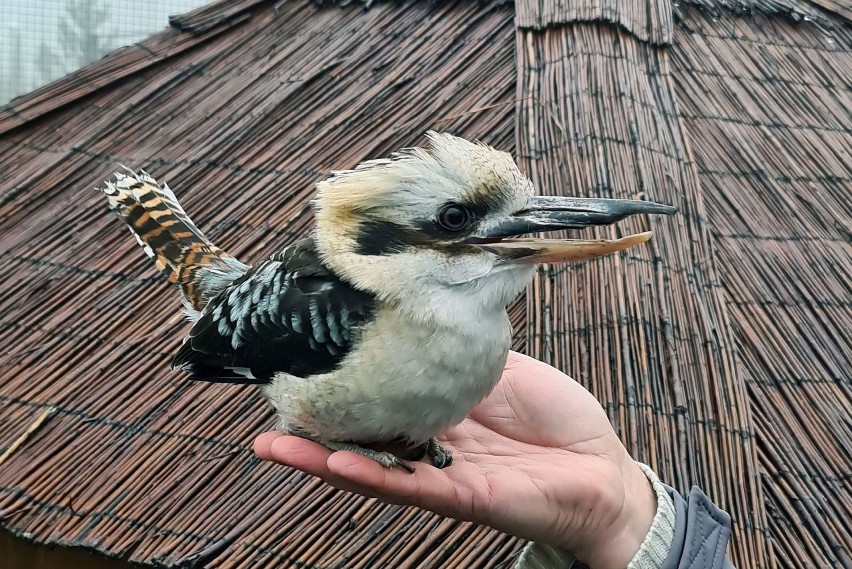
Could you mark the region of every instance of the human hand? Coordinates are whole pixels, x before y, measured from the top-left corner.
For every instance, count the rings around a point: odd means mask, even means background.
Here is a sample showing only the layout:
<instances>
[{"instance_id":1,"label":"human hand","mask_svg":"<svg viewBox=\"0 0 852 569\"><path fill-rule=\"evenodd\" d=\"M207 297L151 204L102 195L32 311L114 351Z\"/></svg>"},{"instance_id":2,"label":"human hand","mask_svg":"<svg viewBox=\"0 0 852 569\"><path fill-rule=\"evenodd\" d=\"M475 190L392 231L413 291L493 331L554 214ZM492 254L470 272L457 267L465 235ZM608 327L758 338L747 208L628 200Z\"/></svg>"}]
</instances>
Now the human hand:
<instances>
[{"instance_id":1,"label":"human hand","mask_svg":"<svg viewBox=\"0 0 852 569\"><path fill-rule=\"evenodd\" d=\"M438 438L455 454L452 466L440 470L427 463L416 463L415 474L385 468L371 460L351 452L334 452L305 439L276 432L263 433L255 441L254 450L261 459L277 461L319 477L335 487L399 504L414 505L445 516L484 524L509 534L564 549L594 569L625 568L639 548L652 523L656 508L656 497L649 482L621 444L599 402L577 382L552 367L512 351L498 386L464 421Z\"/></svg>"}]
</instances>

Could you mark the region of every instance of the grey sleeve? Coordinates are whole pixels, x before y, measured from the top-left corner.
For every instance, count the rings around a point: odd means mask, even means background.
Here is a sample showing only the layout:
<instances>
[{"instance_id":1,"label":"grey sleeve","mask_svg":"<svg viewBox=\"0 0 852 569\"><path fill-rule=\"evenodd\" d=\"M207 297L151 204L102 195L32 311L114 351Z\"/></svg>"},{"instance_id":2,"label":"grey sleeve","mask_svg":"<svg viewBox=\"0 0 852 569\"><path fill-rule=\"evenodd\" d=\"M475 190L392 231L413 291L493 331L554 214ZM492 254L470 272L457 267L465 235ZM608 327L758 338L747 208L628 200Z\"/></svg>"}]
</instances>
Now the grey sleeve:
<instances>
[{"instance_id":1,"label":"grey sleeve","mask_svg":"<svg viewBox=\"0 0 852 569\"><path fill-rule=\"evenodd\" d=\"M686 501L677 491L666 485L662 485L673 502L675 515L675 530L669 553L660 569L734 569L726 554L726 549L731 533L731 519L729 515L714 505L706 495L697 487L692 488Z\"/></svg>"}]
</instances>

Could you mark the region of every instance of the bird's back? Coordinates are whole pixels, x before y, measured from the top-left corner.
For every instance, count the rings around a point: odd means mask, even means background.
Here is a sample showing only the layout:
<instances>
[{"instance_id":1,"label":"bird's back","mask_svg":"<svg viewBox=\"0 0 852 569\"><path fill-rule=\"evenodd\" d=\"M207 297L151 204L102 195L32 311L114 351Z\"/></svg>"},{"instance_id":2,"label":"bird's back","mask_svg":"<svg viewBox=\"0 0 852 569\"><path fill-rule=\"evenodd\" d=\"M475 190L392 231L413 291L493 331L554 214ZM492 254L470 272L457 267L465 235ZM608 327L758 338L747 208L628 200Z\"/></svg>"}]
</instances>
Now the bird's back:
<instances>
[{"instance_id":1,"label":"bird's back","mask_svg":"<svg viewBox=\"0 0 852 569\"><path fill-rule=\"evenodd\" d=\"M168 273L169 281L181 285L185 306L194 324L172 364L187 371L193 379L217 382L266 383L278 372L307 376L325 373L335 368L352 346L359 327L371 314L374 297L355 289L326 268L321 261L312 238L303 239L279 251L252 267L242 263L209 241L190 219L167 184L162 185L144 172L115 173L115 179L101 188L111 208L116 211L157 268Z\"/></svg>"}]
</instances>

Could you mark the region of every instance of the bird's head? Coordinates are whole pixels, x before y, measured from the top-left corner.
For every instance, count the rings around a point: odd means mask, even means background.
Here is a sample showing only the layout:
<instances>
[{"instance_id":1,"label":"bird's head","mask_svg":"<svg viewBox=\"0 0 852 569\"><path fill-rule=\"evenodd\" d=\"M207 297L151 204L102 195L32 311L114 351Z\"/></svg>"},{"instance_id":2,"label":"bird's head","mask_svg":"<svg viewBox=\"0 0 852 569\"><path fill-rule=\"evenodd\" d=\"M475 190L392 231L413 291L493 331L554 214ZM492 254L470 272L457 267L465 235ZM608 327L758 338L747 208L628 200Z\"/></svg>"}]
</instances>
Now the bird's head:
<instances>
[{"instance_id":1,"label":"bird's head","mask_svg":"<svg viewBox=\"0 0 852 569\"><path fill-rule=\"evenodd\" d=\"M670 214L676 211L673 207L640 201L535 196L532 182L520 172L511 155L479 143L475 143L447 134L428 132L430 147L403 150L386 159L365 161L349 171L335 172L318 184L315 205L317 213L316 241L325 263L358 288L372 292L385 300L403 303L426 316L437 310L469 314L472 308L491 310L505 307L529 282L535 264L577 261L611 253L649 240L650 232L611 241L556 240L519 237L546 231L606 225L637 213Z\"/></svg>"}]
</instances>

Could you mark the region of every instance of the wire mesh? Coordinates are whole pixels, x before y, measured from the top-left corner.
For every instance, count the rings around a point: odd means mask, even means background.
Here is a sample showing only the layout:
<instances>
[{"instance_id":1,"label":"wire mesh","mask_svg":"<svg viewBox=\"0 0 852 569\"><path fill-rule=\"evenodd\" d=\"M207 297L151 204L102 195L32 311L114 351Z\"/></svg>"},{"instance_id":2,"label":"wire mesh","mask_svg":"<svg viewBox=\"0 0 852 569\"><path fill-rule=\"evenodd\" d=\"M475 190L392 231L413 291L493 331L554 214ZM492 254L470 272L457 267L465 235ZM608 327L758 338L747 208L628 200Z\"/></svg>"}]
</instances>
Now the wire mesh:
<instances>
[{"instance_id":1,"label":"wire mesh","mask_svg":"<svg viewBox=\"0 0 852 569\"><path fill-rule=\"evenodd\" d=\"M43 0L37 2L27 0L1 0L3 19L0 23L0 105L63 76L91 62L120 47L135 43L167 26L169 14L183 13L205 4L205 0Z\"/></svg>"}]
</instances>

